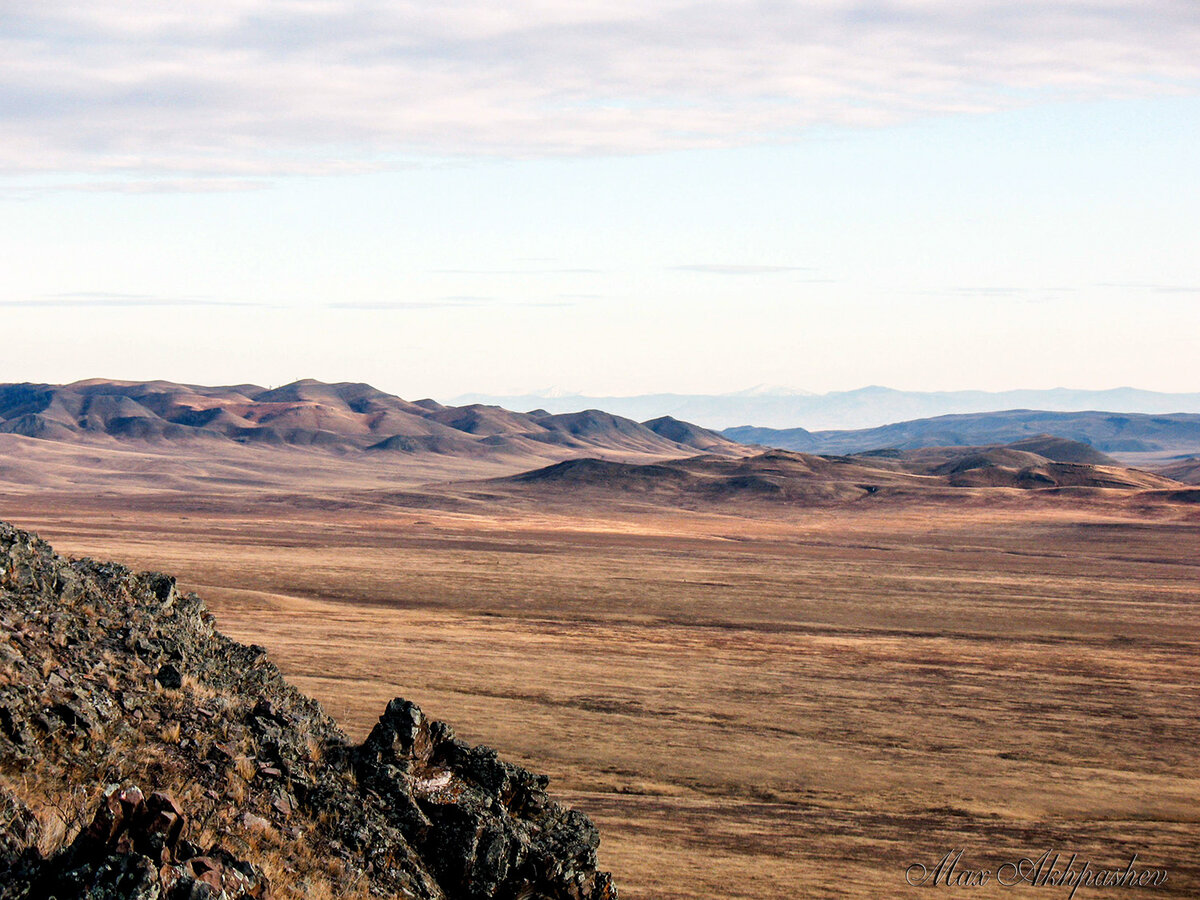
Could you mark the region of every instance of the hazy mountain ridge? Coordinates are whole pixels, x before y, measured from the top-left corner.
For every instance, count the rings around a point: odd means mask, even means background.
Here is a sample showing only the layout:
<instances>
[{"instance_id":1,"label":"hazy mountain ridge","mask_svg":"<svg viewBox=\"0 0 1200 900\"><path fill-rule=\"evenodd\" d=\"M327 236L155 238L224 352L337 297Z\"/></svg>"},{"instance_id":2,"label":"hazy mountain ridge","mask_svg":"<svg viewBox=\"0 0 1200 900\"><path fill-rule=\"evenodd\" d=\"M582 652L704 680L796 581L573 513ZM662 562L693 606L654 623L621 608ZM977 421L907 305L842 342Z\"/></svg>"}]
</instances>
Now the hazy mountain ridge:
<instances>
[{"instance_id":1,"label":"hazy mountain ridge","mask_svg":"<svg viewBox=\"0 0 1200 900\"><path fill-rule=\"evenodd\" d=\"M575 394L532 394L504 396L467 393L454 401L462 403L495 403L513 409L541 408L559 413L591 405L640 420L669 415L715 429L726 429L749 424L780 429L839 430L870 428L903 421L945 415L1009 410L1019 408L1058 411L1106 410L1142 414L1200 413L1200 393L1163 393L1126 387L1104 390L1052 389L1040 390L919 392L898 390L879 386L816 395L771 387L717 395L664 393L610 397Z\"/></svg>"},{"instance_id":2,"label":"hazy mountain ridge","mask_svg":"<svg viewBox=\"0 0 1200 900\"><path fill-rule=\"evenodd\" d=\"M481 456L560 456L581 451L675 456L697 449L719 452L739 452L734 442L718 434L683 423L652 422L652 427L596 409L561 414L512 412L495 406L473 405L452 408L427 399L413 403L361 383L326 384L308 379L273 389L252 385L220 386L185 385L162 381L132 382L93 380L66 385L28 384L0 385L0 432L60 442L113 439L159 442L218 442L322 448L340 452L369 451Z\"/></svg>"},{"instance_id":3,"label":"hazy mountain ridge","mask_svg":"<svg viewBox=\"0 0 1200 900\"><path fill-rule=\"evenodd\" d=\"M1200 452L1200 414L1147 415L1092 411L1074 413L1021 409L998 412L946 416L902 422L872 429L810 432L804 429L774 429L748 426L726 429L723 434L738 441L812 453L855 453L888 448L906 449L1003 444L1049 435L1077 442L1128 461L1164 460L1171 456L1184 456Z\"/></svg>"}]
</instances>

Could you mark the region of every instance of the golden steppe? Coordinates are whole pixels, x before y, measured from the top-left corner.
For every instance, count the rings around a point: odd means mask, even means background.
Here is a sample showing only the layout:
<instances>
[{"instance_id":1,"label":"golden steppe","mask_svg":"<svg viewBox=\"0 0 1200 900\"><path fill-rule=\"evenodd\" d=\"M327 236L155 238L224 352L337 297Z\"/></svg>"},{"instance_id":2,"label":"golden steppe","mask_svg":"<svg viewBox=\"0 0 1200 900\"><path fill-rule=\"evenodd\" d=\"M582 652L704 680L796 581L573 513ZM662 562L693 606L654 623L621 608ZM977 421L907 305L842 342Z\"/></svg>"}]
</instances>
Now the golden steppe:
<instances>
[{"instance_id":1,"label":"golden steppe","mask_svg":"<svg viewBox=\"0 0 1200 900\"><path fill-rule=\"evenodd\" d=\"M721 499L680 509L619 492L531 491L475 480L504 473L477 462L459 472L451 464L364 461L293 450L238 449L218 464L202 453L75 448L4 436L0 518L39 532L60 551L170 572L206 599L226 634L266 646L281 669L361 739L391 696L409 697L464 736L552 777L556 794L588 813L602 829L601 861L632 900L904 896L906 867L962 849L960 867L989 868L1051 850L1098 868L1162 868L1170 879L1154 890L1080 888L1077 897L1200 897L1200 507L1129 491L1025 491L983 488L812 505ZM1070 888L1000 888L994 883L944 892L974 897L1068 897Z\"/></svg>"}]
</instances>

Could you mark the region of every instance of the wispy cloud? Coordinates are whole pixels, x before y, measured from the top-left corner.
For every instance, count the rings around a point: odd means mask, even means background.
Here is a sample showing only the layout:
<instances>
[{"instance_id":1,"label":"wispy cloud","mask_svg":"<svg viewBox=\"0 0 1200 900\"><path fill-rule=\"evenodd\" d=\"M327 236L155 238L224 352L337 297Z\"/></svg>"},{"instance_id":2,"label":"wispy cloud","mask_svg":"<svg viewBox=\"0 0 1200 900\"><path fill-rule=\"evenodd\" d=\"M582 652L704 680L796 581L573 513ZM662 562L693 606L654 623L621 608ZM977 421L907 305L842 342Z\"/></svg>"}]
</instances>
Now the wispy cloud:
<instances>
[{"instance_id":1,"label":"wispy cloud","mask_svg":"<svg viewBox=\"0 0 1200 900\"><path fill-rule=\"evenodd\" d=\"M1176 285L1145 283L1101 283L1096 286L1103 288L1165 294L1200 294L1200 285Z\"/></svg>"},{"instance_id":2,"label":"wispy cloud","mask_svg":"<svg viewBox=\"0 0 1200 900\"><path fill-rule=\"evenodd\" d=\"M514 269L477 269L457 268L455 269L440 269L432 270L434 274L473 275L485 276L504 275L520 276L525 275L597 274L602 270L594 268L536 268Z\"/></svg>"},{"instance_id":3,"label":"wispy cloud","mask_svg":"<svg viewBox=\"0 0 1200 900\"><path fill-rule=\"evenodd\" d=\"M718 264L694 264L670 267L672 271L684 271L708 274L729 275L754 275L814 271L811 267L790 266L782 265L740 265Z\"/></svg>"},{"instance_id":4,"label":"wispy cloud","mask_svg":"<svg viewBox=\"0 0 1200 900\"><path fill-rule=\"evenodd\" d=\"M147 194L192 193L222 193L265 190L272 186L268 179L219 178L155 179L123 180L64 183L58 187L81 192L96 193Z\"/></svg>"},{"instance_id":5,"label":"wispy cloud","mask_svg":"<svg viewBox=\"0 0 1200 900\"><path fill-rule=\"evenodd\" d=\"M10 201L28 201L63 192L136 195L143 194L176 194L229 193L268 190L274 182L267 178L227 178L221 177L175 178L142 177L128 178L119 176L105 180L84 181L68 178L37 181L33 183L0 183L0 199Z\"/></svg>"},{"instance_id":6,"label":"wispy cloud","mask_svg":"<svg viewBox=\"0 0 1200 900\"><path fill-rule=\"evenodd\" d=\"M420 301L354 301L338 302L327 304L327 308L338 310L379 311L430 310L460 307L474 307L490 305L496 302L495 297L448 296L436 300Z\"/></svg>"},{"instance_id":7,"label":"wispy cloud","mask_svg":"<svg viewBox=\"0 0 1200 900\"><path fill-rule=\"evenodd\" d=\"M266 308L269 304L197 297L167 297L151 295L98 292L73 292L27 298L0 300L0 308L57 308L70 307L81 308L134 307L225 307Z\"/></svg>"},{"instance_id":8,"label":"wispy cloud","mask_svg":"<svg viewBox=\"0 0 1200 900\"><path fill-rule=\"evenodd\" d=\"M71 292L37 297L0 300L0 308L54 309L63 308L143 308L166 307L203 307L281 309L285 306L278 304L198 297L168 297L152 295L100 292ZM359 311L406 311L493 307L516 308L551 308L577 305L576 298L565 294L551 300L516 300L493 296L449 295L427 300L403 301L349 301L324 304L321 308L332 310Z\"/></svg>"},{"instance_id":9,"label":"wispy cloud","mask_svg":"<svg viewBox=\"0 0 1200 900\"><path fill-rule=\"evenodd\" d=\"M1097 282L1077 285L1039 286L995 285L959 286L911 290L904 292L913 295L954 298L972 298L982 300L1004 300L1008 299L1030 303L1067 302L1095 295L1099 291L1172 296L1200 294L1200 285L1177 285L1136 282Z\"/></svg>"},{"instance_id":10,"label":"wispy cloud","mask_svg":"<svg viewBox=\"0 0 1200 900\"><path fill-rule=\"evenodd\" d=\"M1066 287L995 286L960 286L924 293L930 293L948 295L959 297L1018 297L1071 294L1076 292L1076 288Z\"/></svg>"},{"instance_id":11,"label":"wispy cloud","mask_svg":"<svg viewBox=\"0 0 1200 900\"><path fill-rule=\"evenodd\" d=\"M457 296L446 296L435 300L423 301L349 301L326 304L328 309L353 311L405 311L484 307L558 307L574 305L573 303L559 300L551 301L539 301L507 300L495 297Z\"/></svg>"},{"instance_id":12,"label":"wispy cloud","mask_svg":"<svg viewBox=\"0 0 1200 900\"><path fill-rule=\"evenodd\" d=\"M221 175L236 185L271 174L373 171L415 156L588 154L715 146L789 139L818 124L880 126L924 115L993 110L1050 98L1096 98L1194 91L1200 81L1200 5L1193 0L1051 0L1035 4L998 0L817 0L805 4L727 0L467 0L443 5L415 0L324 0L317 2L212 0L200 6L144 0L41 0L35 3L3 3L0 55L0 172L127 173L134 181L161 177L187 188L199 175Z\"/></svg>"},{"instance_id":13,"label":"wispy cloud","mask_svg":"<svg viewBox=\"0 0 1200 900\"><path fill-rule=\"evenodd\" d=\"M1075 285L1057 285L1053 286L1041 285L989 285L957 285L907 290L905 294L925 296L984 297L1022 297L1030 295L1071 295L1085 289Z\"/></svg>"}]
</instances>

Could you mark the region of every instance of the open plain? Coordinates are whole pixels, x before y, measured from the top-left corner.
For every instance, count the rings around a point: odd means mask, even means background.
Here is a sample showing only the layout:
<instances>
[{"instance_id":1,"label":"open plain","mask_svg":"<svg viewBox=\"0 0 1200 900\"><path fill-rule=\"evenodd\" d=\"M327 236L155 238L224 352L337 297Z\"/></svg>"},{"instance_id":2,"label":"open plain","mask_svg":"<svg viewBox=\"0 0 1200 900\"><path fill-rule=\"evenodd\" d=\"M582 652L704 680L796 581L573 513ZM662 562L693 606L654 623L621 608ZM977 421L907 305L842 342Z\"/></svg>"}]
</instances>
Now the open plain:
<instances>
[{"instance_id":1,"label":"open plain","mask_svg":"<svg viewBox=\"0 0 1200 900\"><path fill-rule=\"evenodd\" d=\"M1200 894L1200 512L1191 494L1091 489L1022 491L1007 488L773 504L734 496L683 503L622 491L536 490L498 481L452 482L456 472L406 461L352 461L316 451L239 448L221 463L183 449L148 450L117 465L119 453L6 436L0 518L37 531L64 553L95 556L179 576L181 587L201 593L228 635L267 647L279 668L360 738L391 696L401 696L552 779L552 791L594 817L602 832L601 863L613 871L623 898L899 897L908 891L904 870L916 862L932 868L948 852L963 850L959 867L995 871L1003 863L1056 851L1100 867L1167 869L1169 880L1153 890L1081 891L1075 896L1190 897ZM1002 888L994 880L963 895L1067 897L1070 888ZM458 479L506 474L477 464Z\"/></svg>"}]
</instances>

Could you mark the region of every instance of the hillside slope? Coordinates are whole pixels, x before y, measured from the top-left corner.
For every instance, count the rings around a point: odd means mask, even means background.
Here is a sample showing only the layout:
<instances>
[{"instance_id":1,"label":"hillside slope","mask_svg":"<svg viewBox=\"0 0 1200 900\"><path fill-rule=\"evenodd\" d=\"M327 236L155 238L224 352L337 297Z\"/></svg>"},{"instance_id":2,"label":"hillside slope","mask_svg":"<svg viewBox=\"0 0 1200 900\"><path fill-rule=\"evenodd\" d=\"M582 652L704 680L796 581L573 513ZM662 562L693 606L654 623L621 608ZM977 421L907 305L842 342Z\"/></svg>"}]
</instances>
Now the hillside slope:
<instances>
[{"instance_id":1,"label":"hillside slope","mask_svg":"<svg viewBox=\"0 0 1200 900\"><path fill-rule=\"evenodd\" d=\"M544 411L518 413L492 406L447 407L430 400L410 402L367 385L355 383L326 384L309 379L272 389L252 385L216 386L183 385L164 381L127 382L96 379L67 385L25 384L0 385L0 432L55 442L92 444L137 442L170 445L217 446L228 443L316 448L347 454L369 449L374 453L441 455L463 458L530 457L560 458L583 451L592 453L670 456L695 451L701 442L708 451L737 453L741 448L728 438L682 423L667 431L593 409L554 416Z\"/></svg>"},{"instance_id":2,"label":"hillside slope","mask_svg":"<svg viewBox=\"0 0 1200 900\"><path fill-rule=\"evenodd\" d=\"M1183 459L1175 460L1157 470L1159 474L1187 484L1200 485L1200 458L1188 457Z\"/></svg>"},{"instance_id":3,"label":"hillside slope","mask_svg":"<svg viewBox=\"0 0 1200 900\"><path fill-rule=\"evenodd\" d=\"M1080 488L1134 492L1180 489L1180 483L1156 474L1122 466L1085 446L1054 439L1040 439L1003 446L936 448L878 452L849 456L824 456L780 450L734 459L717 456L702 456L651 464L637 464L591 459L574 459L514 476L494 480L493 484L551 492L597 491L665 503L687 499L718 503L741 501L769 501L808 504L837 503L858 500L868 496L916 495L970 488L1005 488L1025 490ZM1097 459L1099 464L1070 461L1078 457ZM1032 452L1031 447L1039 447L1044 453Z\"/></svg>"},{"instance_id":4,"label":"hillside slope","mask_svg":"<svg viewBox=\"0 0 1200 900\"><path fill-rule=\"evenodd\" d=\"M141 898L396 897L460 900L612 900L617 894L608 875L596 871L597 831L586 817L549 799L546 779L504 762L487 747L470 747L402 698L391 701L363 745L353 745L318 705L286 682L261 648L238 644L220 634L197 596L180 596L171 577L134 573L116 564L63 560L38 538L0 522L0 898L37 897Z\"/></svg>"}]
</instances>

